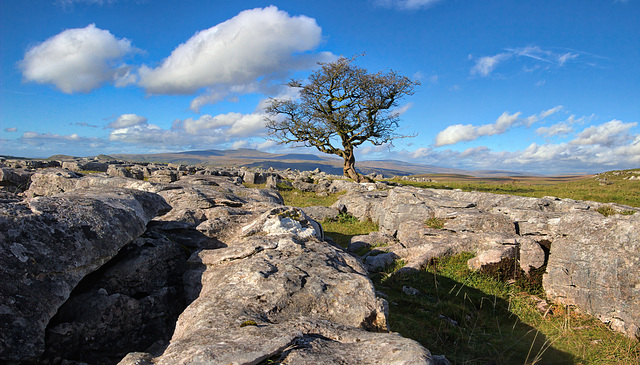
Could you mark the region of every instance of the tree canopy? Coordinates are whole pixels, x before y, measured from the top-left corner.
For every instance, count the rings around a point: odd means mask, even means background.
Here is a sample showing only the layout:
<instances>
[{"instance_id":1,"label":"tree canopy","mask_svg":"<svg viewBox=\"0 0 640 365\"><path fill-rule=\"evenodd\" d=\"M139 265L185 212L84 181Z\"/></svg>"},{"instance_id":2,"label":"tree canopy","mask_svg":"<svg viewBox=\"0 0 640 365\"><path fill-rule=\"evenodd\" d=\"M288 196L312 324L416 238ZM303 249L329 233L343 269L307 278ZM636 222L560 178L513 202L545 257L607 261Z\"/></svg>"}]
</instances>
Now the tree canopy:
<instances>
[{"instance_id":1,"label":"tree canopy","mask_svg":"<svg viewBox=\"0 0 640 365\"><path fill-rule=\"evenodd\" d=\"M354 58L342 57L335 61L328 63L319 63L320 69L312 73L304 85L299 81L293 80L287 85L301 89L299 100L270 99L266 110L268 114L266 126L270 135L280 143L292 143L308 147L314 147L324 153L338 155L344 159L344 174L356 181L362 181L362 177L356 172L354 148L367 141L375 145L381 145L406 136L395 133L399 120L399 113L393 110L404 96L413 94L414 87L420 84L392 71L371 74L364 69L353 64Z\"/></svg>"}]
</instances>

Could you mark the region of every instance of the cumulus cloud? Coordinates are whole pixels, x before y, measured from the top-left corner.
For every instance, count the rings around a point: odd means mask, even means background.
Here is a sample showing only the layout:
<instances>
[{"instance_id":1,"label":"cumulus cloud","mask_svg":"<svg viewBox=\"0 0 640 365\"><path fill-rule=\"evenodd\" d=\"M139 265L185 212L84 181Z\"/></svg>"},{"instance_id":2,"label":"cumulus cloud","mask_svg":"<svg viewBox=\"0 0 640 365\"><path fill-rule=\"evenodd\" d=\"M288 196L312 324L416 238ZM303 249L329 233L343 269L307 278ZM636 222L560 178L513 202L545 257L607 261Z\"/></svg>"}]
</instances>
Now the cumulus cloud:
<instances>
[{"instance_id":1,"label":"cumulus cloud","mask_svg":"<svg viewBox=\"0 0 640 365\"><path fill-rule=\"evenodd\" d=\"M142 66L139 70L140 79L138 84L152 94L194 94L205 88L205 93L194 101L191 106L195 111L204 104L216 102L225 97L229 90L237 92L250 92L260 85L259 80L272 78L281 79L287 76L291 70L313 67L320 60L327 60L330 54L311 55L302 53L311 51L321 43L321 29L314 19L304 16L292 16L272 6L244 11L230 19L211 28L200 31L184 43L180 45L157 67Z\"/></svg>"},{"instance_id":2,"label":"cumulus cloud","mask_svg":"<svg viewBox=\"0 0 640 365\"><path fill-rule=\"evenodd\" d=\"M4 131L7 132L11 133L12 132L17 132L18 128L17 130L17 127L8 127L10 128L5 128Z\"/></svg>"},{"instance_id":3,"label":"cumulus cloud","mask_svg":"<svg viewBox=\"0 0 640 365\"><path fill-rule=\"evenodd\" d=\"M632 138L629 132L631 128L635 127L639 123L624 123L621 121L615 119L601 125L589 127L585 129L573 140L569 143L576 145L601 145L606 147L610 147L623 144L631 138Z\"/></svg>"},{"instance_id":4,"label":"cumulus cloud","mask_svg":"<svg viewBox=\"0 0 640 365\"><path fill-rule=\"evenodd\" d=\"M221 144L230 145L256 137L262 137L264 133L264 121L265 115L261 113L244 114L236 113L229 113L214 116L204 115L196 119L190 118L183 120L175 120L169 129L164 129L154 124L148 123L145 118L134 115L127 115L120 127L113 130L108 137L110 141L136 145L161 147L168 150L172 149L205 148Z\"/></svg>"},{"instance_id":5,"label":"cumulus cloud","mask_svg":"<svg viewBox=\"0 0 640 365\"><path fill-rule=\"evenodd\" d=\"M469 124L464 125L460 124L450 125L438 134L435 139L435 146L438 147L455 144L459 142L475 140L483 136L490 136L504 133L514 126L523 125L521 126L529 127L534 123L540 120L548 117L560 111L563 107L559 104L558 106L524 118L520 118L521 112L511 114L504 112L494 123L477 126Z\"/></svg>"},{"instance_id":6,"label":"cumulus cloud","mask_svg":"<svg viewBox=\"0 0 640 365\"><path fill-rule=\"evenodd\" d=\"M105 128L112 129L119 129L147 123L147 118L133 114L124 114L120 116L114 121L109 123Z\"/></svg>"},{"instance_id":7,"label":"cumulus cloud","mask_svg":"<svg viewBox=\"0 0 640 365\"><path fill-rule=\"evenodd\" d=\"M511 115L505 112L493 123L479 126L457 124L449 126L442 131L438 133L435 139L435 146L437 147L455 144L464 141L471 141L483 136L487 136L504 133L508 129L517 122L519 121L520 112Z\"/></svg>"},{"instance_id":8,"label":"cumulus cloud","mask_svg":"<svg viewBox=\"0 0 640 365\"><path fill-rule=\"evenodd\" d=\"M128 77L129 66L119 63L124 56L137 51L126 38L118 39L108 31L97 28L93 23L84 28L68 29L30 48L19 63L24 80L45 84L53 84L64 93L87 92L97 88L107 82L123 84L122 77Z\"/></svg>"},{"instance_id":9,"label":"cumulus cloud","mask_svg":"<svg viewBox=\"0 0 640 365\"><path fill-rule=\"evenodd\" d=\"M492 56L484 56L475 60L475 64L471 70L471 74L478 74L484 77L488 76L496 69L498 65L510 59L523 60L525 59L533 62L532 66L524 66L525 72L531 72L537 70L547 70L553 67L562 67L566 64L579 58L594 58L594 56L586 53L573 50L556 50L544 49L538 46L528 46L519 48L505 49L504 51Z\"/></svg>"},{"instance_id":10,"label":"cumulus cloud","mask_svg":"<svg viewBox=\"0 0 640 365\"><path fill-rule=\"evenodd\" d=\"M414 10L422 8L427 8L441 0L377 0L376 3L377 5L385 7L401 9L402 10Z\"/></svg>"}]
</instances>

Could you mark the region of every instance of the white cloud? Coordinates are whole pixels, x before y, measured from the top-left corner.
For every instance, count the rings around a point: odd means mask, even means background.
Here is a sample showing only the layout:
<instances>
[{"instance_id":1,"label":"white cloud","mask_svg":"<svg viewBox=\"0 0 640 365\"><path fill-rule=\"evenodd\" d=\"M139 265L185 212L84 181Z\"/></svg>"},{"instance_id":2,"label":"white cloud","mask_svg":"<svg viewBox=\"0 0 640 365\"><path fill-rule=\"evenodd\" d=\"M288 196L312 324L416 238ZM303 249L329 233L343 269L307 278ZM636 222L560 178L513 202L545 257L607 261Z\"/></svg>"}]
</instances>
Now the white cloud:
<instances>
[{"instance_id":1,"label":"white cloud","mask_svg":"<svg viewBox=\"0 0 640 365\"><path fill-rule=\"evenodd\" d=\"M147 118L133 114L124 114L119 116L116 120L108 124L106 128L113 129L119 129L141 124L147 124Z\"/></svg>"},{"instance_id":2,"label":"white cloud","mask_svg":"<svg viewBox=\"0 0 640 365\"><path fill-rule=\"evenodd\" d=\"M479 74L483 76L487 76L496 68L499 63L508 59L511 55L507 53L503 53L493 56L488 56L482 57L476 61L476 65L472 68L471 73L474 74Z\"/></svg>"},{"instance_id":3,"label":"white cloud","mask_svg":"<svg viewBox=\"0 0 640 365\"><path fill-rule=\"evenodd\" d=\"M196 119L190 118L183 120L175 120L170 129L164 129L154 124L143 122L115 129L109 134L109 141L144 146L154 146L168 150L183 150L193 148L205 148L217 145L232 145L247 139L264 137L264 121L265 115L260 113L247 114L233 113L228 113L214 116L204 115ZM136 118L129 118L130 121Z\"/></svg>"},{"instance_id":4,"label":"white cloud","mask_svg":"<svg viewBox=\"0 0 640 365\"><path fill-rule=\"evenodd\" d=\"M403 105L393 110L392 112L396 115L400 116L407 112L407 111L413 107L413 103L411 102L408 103Z\"/></svg>"},{"instance_id":5,"label":"white cloud","mask_svg":"<svg viewBox=\"0 0 640 365\"><path fill-rule=\"evenodd\" d=\"M441 0L377 0L376 4L381 6L395 8L403 10L414 10L422 8L427 8Z\"/></svg>"},{"instance_id":6,"label":"white cloud","mask_svg":"<svg viewBox=\"0 0 640 365\"><path fill-rule=\"evenodd\" d=\"M12 127L8 128L5 128L4 131L7 132L11 133L12 132L17 132L18 128L17 130L17 127Z\"/></svg>"},{"instance_id":7,"label":"white cloud","mask_svg":"<svg viewBox=\"0 0 640 365\"><path fill-rule=\"evenodd\" d=\"M192 135L205 134L218 131L223 130L230 136L240 136L242 137L255 135L264 129L265 115L257 113L251 114L232 113L222 114L214 116L208 115L204 115L197 119L189 118L181 122L175 123L173 129L182 129L187 133Z\"/></svg>"},{"instance_id":8,"label":"white cloud","mask_svg":"<svg viewBox=\"0 0 640 365\"><path fill-rule=\"evenodd\" d=\"M56 144L61 145L74 145L83 144L92 147L102 147L105 145L104 140L96 137L83 137L76 134L66 135L62 135L51 133L41 133L33 131L28 131L23 133L22 137L20 138L21 142L33 146L39 146Z\"/></svg>"},{"instance_id":9,"label":"white cloud","mask_svg":"<svg viewBox=\"0 0 640 365\"><path fill-rule=\"evenodd\" d=\"M573 140L569 143L576 145L601 145L606 147L610 147L623 144L630 139L629 130L637 125L639 123L624 123L621 121L615 119L598 126L592 126L585 129Z\"/></svg>"},{"instance_id":10,"label":"white cloud","mask_svg":"<svg viewBox=\"0 0 640 365\"><path fill-rule=\"evenodd\" d=\"M438 147L455 144L464 141L472 141L484 136L490 136L504 133L514 126L522 126L529 127L534 123L540 120L548 117L560 111L563 107L560 105L543 111L536 115L532 115L525 118L520 118L521 112L511 114L504 112L494 123L478 126L474 126L470 124L457 124L449 126L437 134L434 145Z\"/></svg>"},{"instance_id":11,"label":"white cloud","mask_svg":"<svg viewBox=\"0 0 640 365\"><path fill-rule=\"evenodd\" d=\"M504 133L517 122L521 121L519 118L520 112L510 115L505 111L494 123L478 126L474 126L469 124L465 125L459 124L449 126L442 131L438 133L435 139L435 146L440 147L446 145L451 145L463 141L471 141L483 136L487 136Z\"/></svg>"},{"instance_id":12,"label":"white cloud","mask_svg":"<svg viewBox=\"0 0 640 365\"><path fill-rule=\"evenodd\" d=\"M321 42L321 29L314 19L304 16L291 16L273 6L243 11L231 19L210 28L200 31L184 43L180 45L156 68L142 66L139 70L140 79L138 84L153 94L194 94L205 88L205 93L194 100L191 106L193 110L197 110L204 104L220 101L230 92L245 93L254 91L265 86L263 80L284 79L293 70L314 67L317 61L329 59L333 55L325 53L317 55L303 54L316 48Z\"/></svg>"},{"instance_id":13,"label":"white cloud","mask_svg":"<svg viewBox=\"0 0 640 365\"><path fill-rule=\"evenodd\" d=\"M129 66L118 64L124 56L137 51L128 39L118 39L108 31L97 28L94 23L84 28L68 29L30 48L19 63L19 67L22 71L24 80L45 84L53 84L64 93L87 92L97 88L107 82L117 82L122 85L122 76L127 77Z\"/></svg>"},{"instance_id":14,"label":"white cloud","mask_svg":"<svg viewBox=\"0 0 640 365\"><path fill-rule=\"evenodd\" d=\"M561 105L559 105L557 106L542 112L539 114L539 118L543 119L560 111L564 107Z\"/></svg>"},{"instance_id":15,"label":"white cloud","mask_svg":"<svg viewBox=\"0 0 640 365\"><path fill-rule=\"evenodd\" d=\"M628 145L619 147L614 150L617 155L627 156L636 164L640 164L640 135L637 135L633 142Z\"/></svg>"},{"instance_id":16,"label":"white cloud","mask_svg":"<svg viewBox=\"0 0 640 365\"><path fill-rule=\"evenodd\" d=\"M565 122L561 122L553 125L549 127L541 127L536 130L536 134L548 137L561 136L569 134L575 131L569 123Z\"/></svg>"}]
</instances>

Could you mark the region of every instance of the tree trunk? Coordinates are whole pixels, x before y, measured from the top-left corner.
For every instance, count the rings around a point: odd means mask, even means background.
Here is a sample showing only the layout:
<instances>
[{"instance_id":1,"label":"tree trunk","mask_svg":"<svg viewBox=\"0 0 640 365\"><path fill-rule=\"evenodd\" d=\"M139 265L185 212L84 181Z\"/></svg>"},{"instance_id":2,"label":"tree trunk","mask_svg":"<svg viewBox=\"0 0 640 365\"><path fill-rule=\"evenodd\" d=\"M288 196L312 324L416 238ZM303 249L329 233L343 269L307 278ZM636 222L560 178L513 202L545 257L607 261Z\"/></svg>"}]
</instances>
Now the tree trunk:
<instances>
[{"instance_id":1,"label":"tree trunk","mask_svg":"<svg viewBox=\"0 0 640 365\"><path fill-rule=\"evenodd\" d=\"M362 177L355 169L355 156L353 150L346 149L344 157L344 165L343 169L344 175L352 179L356 182L362 182Z\"/></svg>"}]
</instances>

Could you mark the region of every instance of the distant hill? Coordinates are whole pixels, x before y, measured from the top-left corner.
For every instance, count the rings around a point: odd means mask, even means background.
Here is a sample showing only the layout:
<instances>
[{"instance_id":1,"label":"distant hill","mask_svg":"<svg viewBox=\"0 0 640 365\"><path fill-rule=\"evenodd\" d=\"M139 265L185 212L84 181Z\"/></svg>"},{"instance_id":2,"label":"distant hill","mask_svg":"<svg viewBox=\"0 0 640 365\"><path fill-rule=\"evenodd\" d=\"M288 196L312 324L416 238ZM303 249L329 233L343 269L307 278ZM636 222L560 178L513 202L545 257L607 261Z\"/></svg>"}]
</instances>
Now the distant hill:
<instances>
[{"instance_id":1,"label":"distant hill","mask_svg":"<svg viewBox=\"0 0 640 365\"><path fill-rule=\"evenodd\" d=\"M328 173L341 175L343 160L332 156L320 156L312 154L295 153L285 154L274 154L251 149L221 150L208 150L188 151L172 153L146 154L120 154L111 156L121 159L132 161L202 165L250 167L267 169L271 167L275 169L282 170L289 168L302 171L318 169ZM456 174L476 176L493 176L492 172L477 172L419 164L415 164L396 160L372 160L368 161L357 161L356 167L359 172L365 174L376 173L389 177L395 175L399 176L429 174ZM503 171L501 175L520 174Z\"/></svg>"}]
</instances>

